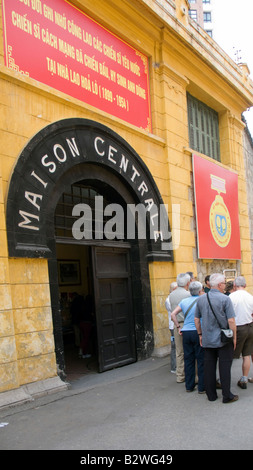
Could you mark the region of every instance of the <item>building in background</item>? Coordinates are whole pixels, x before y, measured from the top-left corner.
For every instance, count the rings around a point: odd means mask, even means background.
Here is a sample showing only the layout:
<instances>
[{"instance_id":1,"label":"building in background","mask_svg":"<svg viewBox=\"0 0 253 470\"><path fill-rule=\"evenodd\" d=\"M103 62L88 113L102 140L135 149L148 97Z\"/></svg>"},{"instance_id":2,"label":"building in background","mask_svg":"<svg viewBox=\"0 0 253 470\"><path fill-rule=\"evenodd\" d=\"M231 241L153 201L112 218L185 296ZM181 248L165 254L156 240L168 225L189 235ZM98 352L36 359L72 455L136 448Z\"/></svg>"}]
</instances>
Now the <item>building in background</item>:
<instances>
[{"instance_id":1,"label":"building in background","mask_svg":"<svg viewBox=\"0 0 253 470\"><path fill-rule=\"evenodd\" d=\"M189 14L190 18L197 22L218 44L221 36L221 31L218 32L218 28L220 25L220 19L218 15L221 15L220 4L221 0L189 0ZM230 50L225 52L229 53L233 60L238 64L242 62L242 52L235 44L234 43ZM225 18L226 24L226 27L229 23L229 15Z\"/></svg>"},{"instance_id":2,"label":"building in background","mask_svg":"<svg viewBox=\"0 0 253 470\"><path fill-rule=\"evenodd\" d=\"M207 273L232 270L245 276L249 289L253 289L246 174L243 149L244 124L240 116L253 102L253 86L246 67L240 69L188 14L189 3L185 0L127 0L123 2L102 0L54 1L52 7L45 1L0 0L2 11L0 82L1 123L0 180L1 197L0 272L1 315L0 330L0 391L12 401L65 386L69 350L78 354L70 306L76 294L93 299L93 330L91 352L97 371L101 372L155 355L164 355L170 352L169 326L165 302L170 284L180 272L192 271L202 283ZM130 210L144 206L145 232L138 232L137 214L132 219ZM83 370L87 371L87 359L80 359Z\"/></svg>"},{"instance_id":3,"label":"building in background","mask_svg":"<svg viewBox=\"0 0 253 470\"><path fill-rule=\"evenodd\" d=\"M190 7L189 12L189 16L199 24L209 35L215 39L214 29L215 31L215 11L214 7L215 3L215 0L189 0Z\"/></svg>"}]
</instances>

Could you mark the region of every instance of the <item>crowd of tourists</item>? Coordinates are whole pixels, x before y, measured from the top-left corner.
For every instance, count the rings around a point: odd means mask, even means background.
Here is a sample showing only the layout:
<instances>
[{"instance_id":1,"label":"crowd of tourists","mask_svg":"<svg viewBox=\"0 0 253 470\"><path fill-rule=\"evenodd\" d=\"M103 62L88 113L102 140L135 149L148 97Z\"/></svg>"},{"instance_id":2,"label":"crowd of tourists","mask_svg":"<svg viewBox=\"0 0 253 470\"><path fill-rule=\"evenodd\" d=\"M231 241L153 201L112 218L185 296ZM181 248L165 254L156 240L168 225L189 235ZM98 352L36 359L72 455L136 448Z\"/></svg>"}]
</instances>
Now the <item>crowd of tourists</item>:
<instances>
[{"instance_id":1,"label":"crowd of tourists","mask_svg":"<svg viewBox=\"0 0 253 470\"><path fill-rule=\"evenodd\" d=\"M251 362L253 362L253 297L246 289L246 279L242 276L238 276L232 281L226 282L224 274L216 273L206 276L204 286L196 280L192 272L178 274L177 281L170 284L170 292L165 303L169 318L169 326L171 337L171 372L175 372L177 383L185 382L186 392L192 392L197 388L199 394L206 394L209 401L214 401L218 398L217 389L222 389L222 403L231 403L237 401L239 396L231 392L231 366L234 358L242 360L242 375L236 384L242 389L246 389L248 384L253 382L253 378L249 377Z\"/></svg>"}]
</instances>

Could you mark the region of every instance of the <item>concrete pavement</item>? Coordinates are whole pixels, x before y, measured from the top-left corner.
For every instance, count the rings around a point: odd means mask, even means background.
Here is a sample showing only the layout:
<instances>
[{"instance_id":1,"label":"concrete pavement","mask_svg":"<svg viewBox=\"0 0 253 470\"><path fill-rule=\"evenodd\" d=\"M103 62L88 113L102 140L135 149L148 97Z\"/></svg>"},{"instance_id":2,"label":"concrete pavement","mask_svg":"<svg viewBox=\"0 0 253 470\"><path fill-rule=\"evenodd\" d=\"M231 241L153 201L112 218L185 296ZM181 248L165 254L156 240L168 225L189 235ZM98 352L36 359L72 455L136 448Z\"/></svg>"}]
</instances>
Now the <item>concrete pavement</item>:
<instances>
[{"instance_id":1,"label":"concrete pavement","mask_svg":"<svg viewBox=\"0 0 253 470\"><path fill-rule=\"evenodd\" d=\"M253 450L253 384L248 384L247 390L242 390L236 385L241 373L241 360L234 360L232 368L232 392L239 394L239 400L231 404L222 404L221 391L218 391L219 399L215 402L209 402L205 395L200 395L196 392L186 393L184 384L177 384L175 374L170 373L168 358L149 358L149 359L101 374L92 374L73 382L70 389L42 397L28 403L0 410L0 450L7 450L108 450L222 450Z\"/></svg>"}]
</instances>

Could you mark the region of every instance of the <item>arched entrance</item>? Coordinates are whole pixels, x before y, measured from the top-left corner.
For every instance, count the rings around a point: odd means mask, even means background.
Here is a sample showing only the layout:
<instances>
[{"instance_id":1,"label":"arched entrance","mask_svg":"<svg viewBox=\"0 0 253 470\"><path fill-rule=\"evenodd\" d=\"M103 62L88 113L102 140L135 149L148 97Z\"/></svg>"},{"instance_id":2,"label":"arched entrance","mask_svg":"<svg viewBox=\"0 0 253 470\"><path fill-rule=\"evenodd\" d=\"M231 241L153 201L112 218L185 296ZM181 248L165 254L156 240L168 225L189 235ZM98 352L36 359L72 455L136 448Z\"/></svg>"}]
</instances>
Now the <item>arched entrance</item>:
<instances>
[{"instance_id":1,"label":"arched entrance","mask_svg":"<svg viewBox=\"0 0 253 470\"><path fill-rule=\"evenodd\" d=\"M54 123L39 132L29 143L22 152L18 160L10 183L7 206L7 224L9 256L34 258L39 257L48 258L50 287L57 363L60 376L64 376L64 351L59 296L59 284L57 260L57 245L61 243L87 245L92 252L92 280L96 305L96 316L98 323L98 343L100 371L150 356L153 349L153 326L148 266L148 262L154 260L172 261L172 251L164 249L162 237L150 235L150 221L159 217L157 210L162 203L162 199L152 176L144 163L132 148L117 134L98 123L82 119L69 119ZM78 187L91 187L101 196L109 198L109 202L124 208L139 204L147 208L145 213L149 223L146 237L125 237L124 230L122 237L106 238L103 224L101 236L97 231L95 239L91 230L90 239L79 235L76 237L57 234L55 221L56 209L61 197L69 187ZM106 312L117 312L121 298L122 311L121 322L117 323L115 315L108 320ZM117 296L121 290L121 296Z\"/></svg>"},{"instance_id":2,"label":"arched entrance","mask_svg":"<svg viewBox=\"0 0 253 470\"><path fill-rule=\"evenodd\" d=\"M84 298L92 298L93 309L91 318L92 328L87 352L92 355L85 362L88 368L94 369L96 358L98 362L98 368L100 372L136 361L137 355L135 326L141 313L139 307L143 300L140 278L141 277L139 247L135 240L128 242L126 236L126 230L117 231L117 239L114 225L110 216L103 217L110 204L117 204L125 210L126 204L133 200L121 183L104 168L86 164L82 170L83 180L69 184L65 189L58 202L55 212L55 222L56 258L58 266L58 276L64 351L68 361L70 353L77 355L78 341L80 337L78 326L74 327L78 337L73 336L73 320L71 316L71 301L75 293ZM73 237L73 226L79 219L73 215L73 207L91 208L93 227L89 239ZM150 334L146 349L146 355L153 346L152 321L149 328ZM66 180L73 182L79 176L74 169L66 175ZM83 368L80 360L76 360L72 355L75 365L76 371ZM144 277L146 286L149 286L148 270L146 265ZM88 219L83 218L81 224L83 229ZM144 326L141 320L139 337ZM147 317L152 313L149 305L149 313L145 312ZM149 304L150 293L145 304ZM63 272L59 274L59 265Z\"/></svg>"}]
</instances>

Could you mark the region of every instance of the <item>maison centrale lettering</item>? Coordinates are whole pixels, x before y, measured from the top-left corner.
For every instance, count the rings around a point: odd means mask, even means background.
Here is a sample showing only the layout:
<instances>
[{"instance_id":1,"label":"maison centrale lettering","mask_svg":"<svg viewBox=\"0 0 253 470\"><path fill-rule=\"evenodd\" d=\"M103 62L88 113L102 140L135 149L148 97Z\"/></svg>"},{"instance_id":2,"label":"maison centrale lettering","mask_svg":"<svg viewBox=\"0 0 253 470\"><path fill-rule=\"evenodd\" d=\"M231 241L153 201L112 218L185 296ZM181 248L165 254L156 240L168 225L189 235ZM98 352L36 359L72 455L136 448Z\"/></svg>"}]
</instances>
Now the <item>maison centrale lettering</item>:
<instances>
[{"instance_id":1,"label":"maison centrale lettering","mask_svg":"<svg viewBox=\"0 0 253 470\"><path fill-rule=\"evenodd\" d=\"M17 223L20 229L36 232L40 231L40 223L43 204L47 204L53 184L70 167L76 164L84 162L94 163L101 163L111 167L123 176L138 195L139 202L145 205L145 207L150 214L151 220L159 216L156 209L158 202L154 200L153 192L138 162L133 161L130 156L123 153L121 148L117 144L101 135L95 135L92 139L92 145L88 144L89 150L85 149L78 143L80 139L78 135L70 135L66 138L62 137L57 141L50 143L50 148L47 141L46 152L41 151L40 156L36 158L37 162L26 177L24 182L30 187L25 187L23 194L23 200L19 201L18 213L19 215Z\"/></svg>"}]
</instances>

